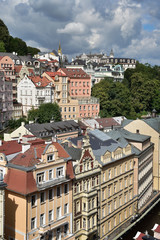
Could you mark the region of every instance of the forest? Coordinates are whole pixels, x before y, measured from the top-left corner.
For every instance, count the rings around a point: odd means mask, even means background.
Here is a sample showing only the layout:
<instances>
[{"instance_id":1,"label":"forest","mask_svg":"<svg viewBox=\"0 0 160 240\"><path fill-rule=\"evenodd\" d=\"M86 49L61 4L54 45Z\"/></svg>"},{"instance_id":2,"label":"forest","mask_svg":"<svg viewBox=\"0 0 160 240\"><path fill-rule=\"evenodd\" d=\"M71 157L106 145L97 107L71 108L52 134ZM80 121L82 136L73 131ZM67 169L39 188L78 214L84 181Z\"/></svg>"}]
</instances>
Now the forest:
<instances>
[{"instance_id":1,"label":"forest","mask_svg":"<svg viewBox=\"0 0 160 240\"><path fill-rule=\"evenodd\" d=\"M22 39L15 37L15 38L10 35L7 27L1 19L0 20L0 52L15 52L19 55L25 56L23 55L31 54L32 56L39 52L41 51L37 48L35 48L28 46L27 45Z\"/></svg>"},{"instance_id":2,"label":"forest","mask_svg":"<svg viewBox=\"0 0 160 240\"><path fill-rule=\"evenodd\" d=\"M143 115L150 113L154 108L160 114L160 66L152 66L148 64L144 64L137 62L136 69L127 69L124 74L124 78L122 82L115 82L111 79L106 78L102 80L97 84L93 86L92 91L92 96L96 97L100 99L100 117L111 117L118 116L122 115L128 118L136 119L137 117L139 118Z\"/></svg>"}]
</instances>

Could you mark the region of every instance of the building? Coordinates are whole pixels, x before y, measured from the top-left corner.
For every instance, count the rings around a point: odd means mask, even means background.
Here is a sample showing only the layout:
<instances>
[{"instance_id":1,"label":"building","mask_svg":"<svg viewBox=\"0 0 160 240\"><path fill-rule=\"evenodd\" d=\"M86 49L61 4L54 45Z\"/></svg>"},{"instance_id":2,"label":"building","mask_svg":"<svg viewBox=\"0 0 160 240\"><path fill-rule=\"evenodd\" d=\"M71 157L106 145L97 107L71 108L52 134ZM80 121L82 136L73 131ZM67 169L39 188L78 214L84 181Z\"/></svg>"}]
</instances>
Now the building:
<instances>
[{"instance_id":1,"label":"building","mask_svg":"<svg viewBox=\"0 0 160 240\"><path fill-rule=\"evenodd\" d=\"M84 53L78 56L76 56L76 60L83 60L87 62L90 61L98 63L108 64L115 65L119 64L126 70L128 68L135 68L136 66L136 61L135 59L127 58L116 58L114 55L113 51L112 49L109 56L105 55L107 54L101 53L97 53L99 54L94 53L86 54Z\"/></svg>"},{"instance_id":2,"label":"building","mask_svg":"<svg viewBox=\"0 0 160 240\"><path fill-rule=\"evenodd\" d=\"M73 138L67 141L69 145L75 148L80 148L85 152L86 147L88 151L84 156L84 158L78 157L73 149L68 150L69 147L64 148L69 152L73 159L77 160L74 165L75 177L73 182L74 186L73 201L75 205L77 201L80 203L81 213L74 214L75 234L76 239L83 239L83 235L85 232L85 225L88 230L88 235L95 230L93 237L101 239L112 239L120 233L125 227L129 226L132 219L137 202L134 196L133 175L134 177L134 152L131 144L126 141L119 142L106 135L106 134L96 129L88 133L89 136L86 141L83 135L77 138ZM97 195L97 206L91 207L92 202L88 202ZM82 210L84 206L81 200L84 195L86 198L86 212ZM93 218L93 214L98 211L98 218L97 222ZM83 215L85 215L86 220L86 224L83 225ZM85 185L89 196L87 200L87 192L85 196ZM91 170L93 175L88 176ZM94 176L98 173L99 178ZM85 240L89 237L86 235ZM97 226L93 225L97 223ZM92 193L94 193L92 198Z\"/></svg>"},{"instance_id":3,"label":"building","mask_svg":"<svg viewBox=\"0 0 160 240\"><path fill-rule=\"evenodd\" d=\"M13 101L12 84L12 80L10 78L6 77L4 71L0 71L0 129L5 128L7 126L8 122L12 117L13 109Z\"/></svg>"},{"instance_id":4,"label":"building","mask_svg":"<svg viewBox=\"0 0 160 240\"><path fill-rule=\"evenodd\" d=\"M22 122L20 127L15 130L11 133L4 133L4 140L7 141L17 140L23 136L26 135L33 135L39 138L42 138L47 140L51 140L53 138L57 138L55 139L62 140L68 138L76 137L80 135L81 134L81 130L78 123L77 123L73 120L67 120L69 121L65 121L46 123L42 124L34 123L24 124L26 123Z\"/></svg>"},{"instance_id":5,"label":"building","mask_svg":"<svg viewBox=\"0 0 160 240\"><path fill-rule=\"evenodd\" d=\"M71 160L71 158L59 143L55 142L47 144L42 140L30 141L29 149L19 154L7 164L5 157L1 162L7 170L4 181L7 185L5 203L6 207L5 220L5 239L16 239L20 240L29 239L58 239L56 240L65 239L73 240L74 238L72 227L72 201L69 200L72 199L72 179L74 178Z\"/></svg>"},{"instance_id":6,"label":"building","mask_svg":"<svg viewBox=\"0 0 160 240\"><path fill-rule=\"evenodd\" d=\"M160 150L159 146L160 142L160 118L157 117L157 118L144 119L140 120L141 119L133 120L125 120L122 122L122 126L127 130L134 133L138 133L146 135L151 136L151 142L154 143L153 165L153 189L159 191L160 189L160 173L159 156Z\"/></svg>"},{"instance_id":7,"label":"building","mask_svg":"<svg viewBox=\"0 0 160 240\"><path fill-rule=\"evenodd\" d=\"M98 238L98 206L100 186L100 167L97 161L94 156L88 139L84 139L82 144L82 139L78 139L76 143L78 148L71 147L74 141L74 144L76 140L74 137L73 142L71 141L64 145L65 150L71 155L74 167L74 173L75 177L73 183L73 226L75 237L75 239L85 240L96 239Z\"/></svg>"},{"instance_id":8,"label":"building","mask_svg":"<svg viewBox=\"0 0 160 240\"><path fill-rule=\"evenodd\" d=\"M53 86L53 82L44 77L37 76L29 77L25 76L18 84L17 86L18 92L17 90L18 96L18 102L22 104L23 110L23 114L26 115L31 108L32 110L32 107L37 108L43 103L49 103L54 102L54 95Z\"/></svg>"},{"instance_id":9,"label":"building","mask_svg":"<svg viewBox=\"0 0 160 240\"><path fill-rule=\"evenodd\" d=\"M135 209L134 210L133 220L140 214L145 211L151 202L157 197L153 192L153 159L154 145L151 141L151 137L145 135L133 133L123 129L117 129L111 131L106 134L111 137L115 140L123 142L125 138L125 140L132 145L133 152L135 153L134 160L134 195L137 200L137 205Z\"/></svg>"},{"instance_id":10,"label":"building","mask_svg":"<svg viewBox=\"0 0 160 240\"><path fill-rule=\"evenodd\" d=\"M16 120L18 120L18 119L23 117L23 111L22 104L17 102L13 102L13 111L12 118Z\"/></svg>"},{"instance_id":11,"label":"building","mask_svg":"<svg viewBox=\"0 0 160 240\"><path fill-rule=\"evenodd\" d=\"M87 74L81 69L69 68L61 68L57 71L66 75L68 80L69 86L69 94L71 98L78 101L78 108L79 106L78 113L78 118L86 118L91 117L93 118L98 117L100 108L99 105L99 99L92 97L91 96L91 77Z\"/></svg>"}]
</instances>

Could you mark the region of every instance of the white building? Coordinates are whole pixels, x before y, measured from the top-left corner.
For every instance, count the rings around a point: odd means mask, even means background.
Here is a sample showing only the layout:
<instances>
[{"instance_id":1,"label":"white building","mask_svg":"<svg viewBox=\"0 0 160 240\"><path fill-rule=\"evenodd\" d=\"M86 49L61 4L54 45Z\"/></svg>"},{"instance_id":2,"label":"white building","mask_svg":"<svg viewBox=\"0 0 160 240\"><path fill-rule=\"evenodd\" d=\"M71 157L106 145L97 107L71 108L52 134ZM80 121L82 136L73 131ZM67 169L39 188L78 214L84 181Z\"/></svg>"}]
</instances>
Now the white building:
<instances>
[{"instance_id":1,"label":"white building","mask_svg":"<svg viewBox=\"0 0 160 240\"><path fill-rule=\"evenodd\" d=\"M54 95L53 86L53 82L44 77L37 76L29 77L25 76L19 83L17 86L17 94L18 102L21 103L22 103L23 110L23 114L26 115L27 115L28 112L32 107L37 108L43 103L47 103L54 102Z\"/></svg>"}]
</instances>

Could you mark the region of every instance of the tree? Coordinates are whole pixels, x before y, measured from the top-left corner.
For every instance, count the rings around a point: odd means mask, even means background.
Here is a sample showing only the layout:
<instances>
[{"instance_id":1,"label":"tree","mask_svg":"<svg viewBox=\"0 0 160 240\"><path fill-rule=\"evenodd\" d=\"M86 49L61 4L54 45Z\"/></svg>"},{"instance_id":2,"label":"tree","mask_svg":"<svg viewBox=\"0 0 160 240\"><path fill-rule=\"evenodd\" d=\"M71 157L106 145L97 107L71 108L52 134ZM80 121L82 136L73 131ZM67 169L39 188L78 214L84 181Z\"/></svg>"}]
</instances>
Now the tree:
<instances>
[{"instance_id":1,"label":"tree","mask_svg":"<svg viewBox=\"0 0 160 240\"><path fill-rule=\"evenodd\" d=\"M5 47L5 45L3 41L0 41L0 52L6 52Z\"/></svg>"},{"instance_id":2,"label":"tree","mask_svg":"<svg viewBox=\"0 0 160 240\"><path fill-rule=\"evenodd\" d=\"M40 49L31 47L29 46L27 46L28 54L31 54L33 56L39 52L40 52Z\"/></svg>"},{"instance_id":3,"label":"tree","mask_svg":"<svg viewBox=\"0 0 160 240\"><path fill-rule=\"evenodd\" d=\"M33 120L33 121L37 120L35 121L39 123L43 123L50 122L52 120L56 122L57 121L61 121L61 116L60 109L57 103L44 103L43 105L42 103L38 109L31 109L29 112L28 116L28 120Z\"/></svg>"}]
</instances>

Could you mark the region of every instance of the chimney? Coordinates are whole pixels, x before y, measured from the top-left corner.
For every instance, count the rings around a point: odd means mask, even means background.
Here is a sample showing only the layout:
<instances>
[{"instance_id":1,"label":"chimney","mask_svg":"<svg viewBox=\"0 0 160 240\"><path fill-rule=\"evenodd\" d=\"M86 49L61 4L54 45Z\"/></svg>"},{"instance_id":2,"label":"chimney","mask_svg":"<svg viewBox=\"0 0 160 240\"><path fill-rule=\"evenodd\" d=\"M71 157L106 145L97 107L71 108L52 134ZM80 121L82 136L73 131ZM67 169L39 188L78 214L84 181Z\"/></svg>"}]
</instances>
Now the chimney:
<instances>
[{"instance_id":1,"label":"chimney","mask_svg":"<svg viewBox=\"0 0 160 240\"><path fill-rule=\"evenodd\" d=\"M157 111L154 109L152 111L152 118L155 118L156 116Z\"/></svg>"},{"instance_id":2,"label":"chimney","mask_svg":"<svg viewBox=\"0 0 160 240\"><path fill-rule=\"evenodd\" d=\"M56 135L52 137L52 142L57 142L57 135Z\"/></svg>"},{"instance_id":3,"label":"chimney","mask_svg":"<svg viewBox=\"0 0 160 240\"><path fill-rule=\"evenodd\" d=\"M30 144L22 144L22 153L23 153L29 149L30 148Z\"/></svg>"},{"instance_id":4,"label":"chimney","mask_svg":"<svg viewBox=\"0 0 160 240\"><path fill-rule=\"evenodd\" d=\"M82 140L78 140L77 143L77 147L81 149L82 147Z\"/></svg>"}]
</instances>

